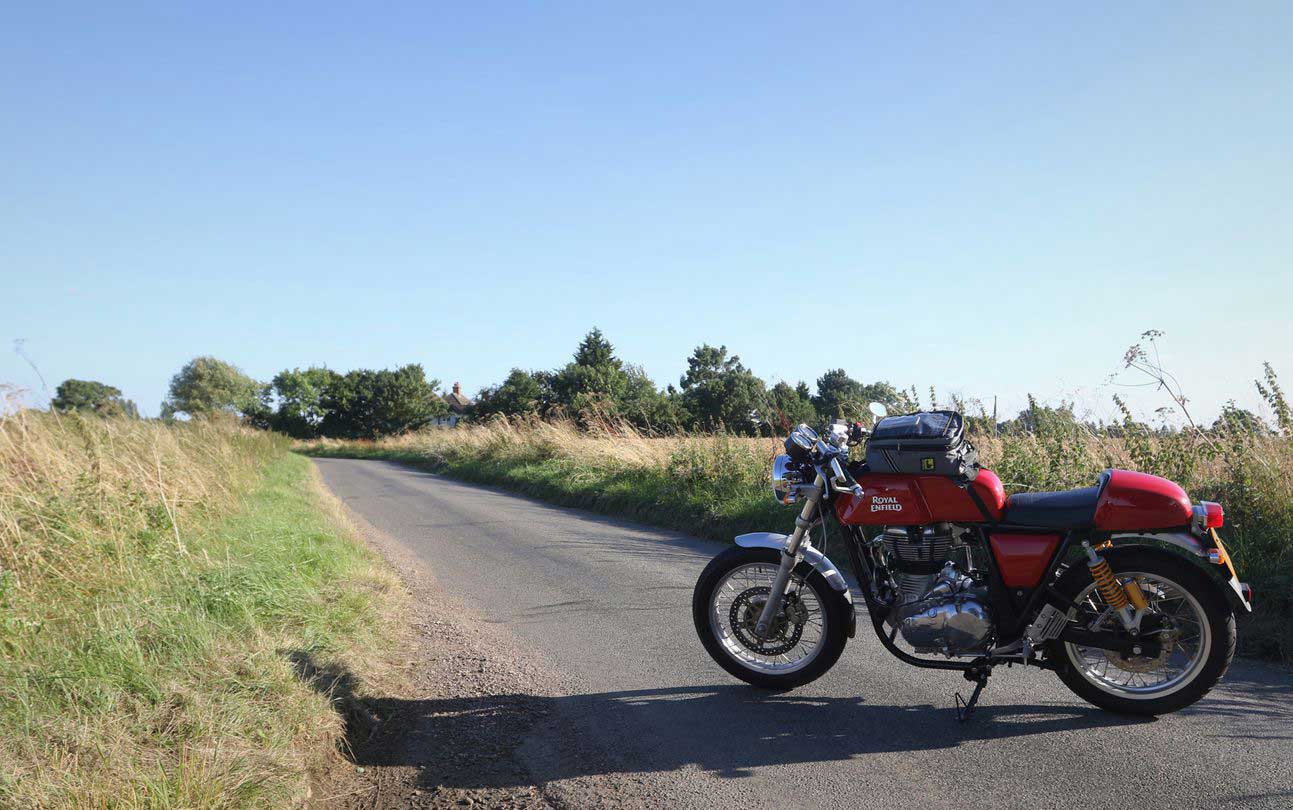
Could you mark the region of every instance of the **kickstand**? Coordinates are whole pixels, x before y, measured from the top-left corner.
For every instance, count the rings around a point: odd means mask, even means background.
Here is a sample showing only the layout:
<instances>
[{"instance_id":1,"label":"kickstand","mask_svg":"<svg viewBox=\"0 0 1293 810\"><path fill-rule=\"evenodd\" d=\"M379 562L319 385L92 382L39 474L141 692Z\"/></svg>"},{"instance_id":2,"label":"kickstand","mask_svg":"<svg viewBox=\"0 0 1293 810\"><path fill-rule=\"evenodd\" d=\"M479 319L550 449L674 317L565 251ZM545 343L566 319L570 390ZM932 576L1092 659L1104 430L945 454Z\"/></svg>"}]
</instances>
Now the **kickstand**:
<instances>
[{"instance_id":1,"label":"kickstand","mask_svg":"<svg viewBox=\"0 0 1293 810\"><path fill-rule=\"evenodd\" d=\"M991 673L991 667L974 667L965 671L964 676L967 681L975 682L975 687L968 701L964 700L958 691L955 695L955 702L957 721L963 723L968 721L974 714L978 701Z\"/></svg>"}]
</instances>

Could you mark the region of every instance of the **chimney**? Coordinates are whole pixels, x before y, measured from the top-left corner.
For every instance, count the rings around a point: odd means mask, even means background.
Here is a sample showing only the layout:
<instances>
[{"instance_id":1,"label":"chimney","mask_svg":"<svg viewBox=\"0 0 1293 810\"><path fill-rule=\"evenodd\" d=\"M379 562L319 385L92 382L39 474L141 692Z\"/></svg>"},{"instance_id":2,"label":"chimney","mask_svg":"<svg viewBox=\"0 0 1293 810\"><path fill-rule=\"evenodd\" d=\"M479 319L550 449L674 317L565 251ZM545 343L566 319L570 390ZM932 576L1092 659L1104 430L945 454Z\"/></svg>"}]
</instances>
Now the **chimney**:
<instances>
[{"instance_id":1,"label":"chimney","mask_svg":"<svg viewBox=\"0 0 1293 810\"><path fill-rule=\"evenodd\" d=\"M455 382L453 386L453 394L457 396L461 396L461 390L459 382Z\"/></svg>"}]
</instances>

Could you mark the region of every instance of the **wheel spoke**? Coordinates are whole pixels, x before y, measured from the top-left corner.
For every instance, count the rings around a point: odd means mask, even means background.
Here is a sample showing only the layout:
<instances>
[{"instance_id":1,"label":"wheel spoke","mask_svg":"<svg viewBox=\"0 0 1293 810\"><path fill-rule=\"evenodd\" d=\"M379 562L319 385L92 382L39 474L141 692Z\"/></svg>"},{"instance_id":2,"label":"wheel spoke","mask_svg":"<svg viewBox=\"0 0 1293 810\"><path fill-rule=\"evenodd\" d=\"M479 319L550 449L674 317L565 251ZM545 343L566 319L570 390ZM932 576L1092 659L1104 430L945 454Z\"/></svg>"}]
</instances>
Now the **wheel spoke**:
<instances>
[{"instance_id":1,"label":"wheel spoke","mask_svg":"<svg viewBox=\"0 0 1293 810\"><path fill-rule=\"evenodd\" d=\"M1181 688L1201 669L1210 641L1206 616L1198 600L1176 583L1160 575L1146 572L1118 573L1119 582L1137 582L1146 596L1150 608L1142 620L1157 622L1144 638L1160 642L1161 652L1155 657L1129 656L1113 651L1067 644L1070 658L1081 676L1096 686L1112 694L1136 698L1154 697ZM1074 599L1074 604L1087 608L1099 616L1087 627L1122 632L1113 610L1100 597L1092 583ZM1069 614L1076 619L1077 608Z\"/></svg>"},{"instance_id":2,"label":"wheel spoke","mask_svg":"<svg viewBox=\"0 0 1293 810\"><path fill-rule=\"evenodd\" d=\"M710 619L714 634L728 654L750 669L771 674L784 673L799 669L815 657L824 644L826 619L820 597L803 576L794 575L787 589L787 600L783 611L767 637L760 638L753 636L753 624L758 618L777 575L777 567L763 563L738 566L725 575L711 600Z\"/></svg>"}]
</instances>

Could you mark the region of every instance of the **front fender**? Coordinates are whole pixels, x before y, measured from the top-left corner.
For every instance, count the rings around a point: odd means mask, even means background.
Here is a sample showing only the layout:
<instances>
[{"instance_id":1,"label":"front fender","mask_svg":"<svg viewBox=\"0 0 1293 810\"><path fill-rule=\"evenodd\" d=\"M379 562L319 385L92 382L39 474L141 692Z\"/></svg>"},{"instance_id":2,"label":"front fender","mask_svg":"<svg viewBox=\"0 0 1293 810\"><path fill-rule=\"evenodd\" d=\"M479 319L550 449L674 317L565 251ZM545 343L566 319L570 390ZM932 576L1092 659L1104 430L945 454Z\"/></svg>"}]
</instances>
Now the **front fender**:
<instances>
[{"instance_id":1,"label":"front fender","mask_svg":"<svg viewBox=\"0 0 1293 810\"><path fill-rule=\"evenodd\" d=\"M1209 553L1211 546L1190 532L1180 531L1166 532L1116 533L1112 535L1111 540L1118 545L1168 545L1184 551L1206 568L1216 567L1210 562ZM1232 603L1235 608L1251 612L1252 607L1246 594L1247 586L1240 582L1236 574L1232 573L1223 591ZM1224 579L1224 573L1229 573L1234 569L1227 567L1219 572Z\"/></svg>"},{"instance_id":2,"label":"front fender","mask_svg":"<svg viewBox=\"0 0 1293 810\"><path fill-rule=\"evenodd\" d=\"M821 552L814 547L805 539L800 545L798 557L809 564L822 575L833 589L842 594L848 605L846 628L846 637L853 638L856 632L855 608L851 591L839 569ZM788 535L766 532L757 532L736 536L735 541L738 546L749 548L767 548L784 552Z\"/></svg>"},{"instance_id":3,"label":"front fender","mask_svg":"<svg viewBox=\"0 0 1293 810\"><path fill-rule=\"evenodd\" d=\"M821 574L834 589L844 594L847 600L852 603L852 595L848 585L838 568L822 553L805 540L800 546L799 556ZM738 546L749 548L767 548L784 551L788 535L766 532L757 532L736 536L735 541Z\"/></svg>"}]
</instances>

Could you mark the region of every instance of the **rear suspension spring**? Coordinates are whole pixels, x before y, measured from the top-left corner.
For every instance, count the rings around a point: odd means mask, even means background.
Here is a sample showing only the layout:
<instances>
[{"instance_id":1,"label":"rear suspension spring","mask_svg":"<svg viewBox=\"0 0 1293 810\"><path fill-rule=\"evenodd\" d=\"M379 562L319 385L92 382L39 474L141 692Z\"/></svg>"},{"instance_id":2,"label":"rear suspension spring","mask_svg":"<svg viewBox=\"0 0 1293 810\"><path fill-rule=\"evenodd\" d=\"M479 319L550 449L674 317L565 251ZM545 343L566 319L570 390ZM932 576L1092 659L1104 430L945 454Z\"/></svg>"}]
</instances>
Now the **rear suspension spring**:
<instances>
[{"instance_id":1,"label":"rear suspension spring","mask_svg":"<svg viewBox=\"0 0 1293 810\"><path fill-rule=\"evenodd\" d=\"M1120 611L1128 606L1129 602L1127 593L1115 576L1107 560L1100 556L1084 542L1089 558L1088 565L1098 591L1106 604L1116 610Z\"/></svg>"}]
</instances>

